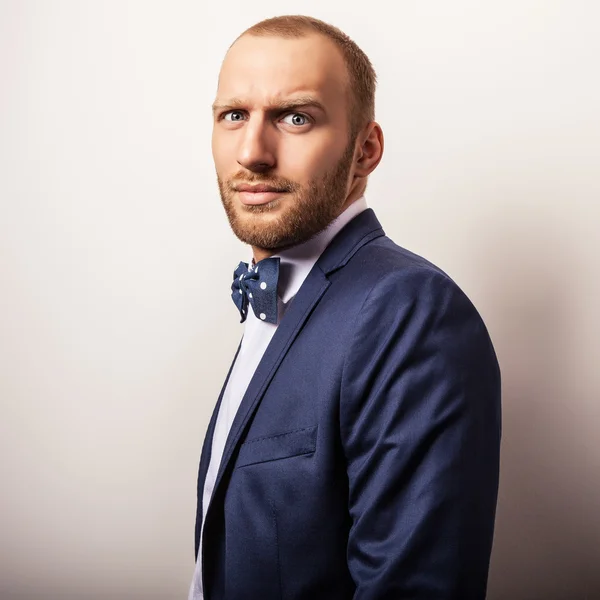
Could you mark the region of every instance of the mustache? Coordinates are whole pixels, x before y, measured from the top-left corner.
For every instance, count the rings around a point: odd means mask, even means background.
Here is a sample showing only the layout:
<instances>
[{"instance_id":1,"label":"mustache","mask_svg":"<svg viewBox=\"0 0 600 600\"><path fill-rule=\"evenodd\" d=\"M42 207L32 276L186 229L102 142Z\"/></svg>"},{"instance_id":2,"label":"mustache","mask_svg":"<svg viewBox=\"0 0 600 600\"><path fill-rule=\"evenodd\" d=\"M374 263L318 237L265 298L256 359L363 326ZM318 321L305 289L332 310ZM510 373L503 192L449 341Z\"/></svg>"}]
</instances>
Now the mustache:
<instances>
[{"instance_id":1,"label":"mustache","mask_svg":"<svg viewBox=\"0 0 600 600\"><path fill-rule=\"evenodd\" d=\"M235 192L238 186L246 184L255 184L271 186L285 192L296 192L302 187L295 182L281 177L267 176L240 171L233 176L227 179L224 183L225 188L230 192Z\"/></svg>"}]
</instances>

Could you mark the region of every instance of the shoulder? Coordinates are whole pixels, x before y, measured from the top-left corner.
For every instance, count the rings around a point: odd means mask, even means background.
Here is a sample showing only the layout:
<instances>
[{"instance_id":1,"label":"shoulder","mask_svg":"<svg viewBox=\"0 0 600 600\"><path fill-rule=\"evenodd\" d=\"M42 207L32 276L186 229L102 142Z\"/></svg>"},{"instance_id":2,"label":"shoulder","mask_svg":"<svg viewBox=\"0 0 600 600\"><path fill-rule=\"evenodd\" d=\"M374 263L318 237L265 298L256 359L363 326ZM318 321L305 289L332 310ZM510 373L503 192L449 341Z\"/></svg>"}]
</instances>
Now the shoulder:
<instances>
[{"instance_id":1,"label":"shoulder","mask_svg":"<svg viewBox=\"0 0 600 600\"><path fill-rule=\"evenodd\" d=\"M491 342L487 329L478 311L465 293L449 275L428 260L396 244L386 236L382 236L365 245L358 251L341 271L339 276L345 283L340 287L347 291L352 288L352 308L348 311L354 332L354 341L363 344L370 338L375 344L393 334L395 341L410 339L424 344L426 339L439 346L450 344L457 348L462 346L491 348Z\"/></svg>"},{"instance_id":2,"label":"shoulder","mask_svg":"<svg viewBox=\"0 0 600 600\"><path fill-rule=\"evenodd\" d=\"M354 304L351 322L352 338L348 345L345 373L348 380L365 370L365 362L376 356L380 365L390 361L396 364L429 364L449 378L466 381L485 372L489 384L499 381L499 372L495 352L487 329L478 311L464 292L449 275L429 261L397 245L384 235L361 248L347 265L348 271L342 276L356 281L356 295L361 299Z\"/></svg>"},{"instance_id":3,"label":"shoulder","mask_svg":"<svg viewBox=\"0 0 600 600\"><path fill-rule=\"evenodd\" d=\"M455 295L468 300L460 288L446 272L428 260L396 244L386 236L381 236L364 245L357 251L343 268L333 275L332 280L344 288L352 288L356 303L360 305L371 305L380 303L387 309L396 311L403 306L417 303L422 306L432 304L439 305L440 298L447 295Z\"/></svg>"}]
</instances>

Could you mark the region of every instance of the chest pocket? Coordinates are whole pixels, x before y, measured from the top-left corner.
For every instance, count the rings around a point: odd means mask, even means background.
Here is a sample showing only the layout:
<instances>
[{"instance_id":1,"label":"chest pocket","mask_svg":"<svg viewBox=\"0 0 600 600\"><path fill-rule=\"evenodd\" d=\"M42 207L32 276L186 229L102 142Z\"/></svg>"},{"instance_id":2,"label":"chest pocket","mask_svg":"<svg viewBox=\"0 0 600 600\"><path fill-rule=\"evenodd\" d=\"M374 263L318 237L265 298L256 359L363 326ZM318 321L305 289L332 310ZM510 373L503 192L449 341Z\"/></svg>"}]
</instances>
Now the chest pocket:
<instances>
[{"instance_id":1,"label":"chest pocket","mask_svg":"<svg viewBox=\"0 0 600 600\"><path fill-rule=\"evenodd\" d=\"M241 445L236 465L239 467L314 453L316 449L317 426L313 426L283 433L249 440Z\"/></svg>"}]
</instances>

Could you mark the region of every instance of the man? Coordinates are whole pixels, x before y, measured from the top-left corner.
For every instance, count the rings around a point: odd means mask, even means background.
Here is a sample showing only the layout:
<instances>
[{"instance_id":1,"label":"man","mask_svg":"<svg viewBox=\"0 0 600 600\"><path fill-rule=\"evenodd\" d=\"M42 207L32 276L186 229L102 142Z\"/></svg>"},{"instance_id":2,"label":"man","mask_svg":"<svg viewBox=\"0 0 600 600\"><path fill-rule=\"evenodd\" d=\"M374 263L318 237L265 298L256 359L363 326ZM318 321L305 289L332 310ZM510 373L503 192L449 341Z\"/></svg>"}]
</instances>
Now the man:
<instances>
[{"instance_id":1,"label":"man","mask_svg":"<svg viewBox=\"0 0 600 600\"><path fill-rule=\"evenodd\" d=\"M253 260L237 268L231 294L244 323L244 335L209 425L199 465L195 571L189 599L461 599L484 598L492 539L498 480L500 432L500 374L488 334L474 307L448 276L427 261L393 244L364 200L367 178L381 160L384 135L374 119L375 73L366 55L341 31L308 17L278 17L249 28L230 48L222 65L214 108L213 152L222 201L234 233L252 248Z\"/></svg>"}]
</instances>

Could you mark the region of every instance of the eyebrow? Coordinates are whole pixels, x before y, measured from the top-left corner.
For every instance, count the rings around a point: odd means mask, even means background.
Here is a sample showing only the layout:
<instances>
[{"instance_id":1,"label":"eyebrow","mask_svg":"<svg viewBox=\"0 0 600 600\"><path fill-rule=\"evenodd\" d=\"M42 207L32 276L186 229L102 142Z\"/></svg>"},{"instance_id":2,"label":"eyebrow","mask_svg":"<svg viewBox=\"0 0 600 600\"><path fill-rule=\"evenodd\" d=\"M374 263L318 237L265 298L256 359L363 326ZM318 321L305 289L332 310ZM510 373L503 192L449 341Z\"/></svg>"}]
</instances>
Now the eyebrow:
<instances>
[{"instance_id":1,"label":"eyebrow","mask_svg":"<svg viewBox=\"0 0 600 600\"><path fill-rule=\"evenodd\" d=\"M291 99L279 101L271 104L267 107L267 111L272 112L286 111L311 107L315 108L325 113L326 111L324 105L313 96L302 96ZM232 98L227 101L222 103L216 100L212 107L213 114L220 111L225 110L244 109L248 104L239 98Z\"/></svg>"}]
</instances>

